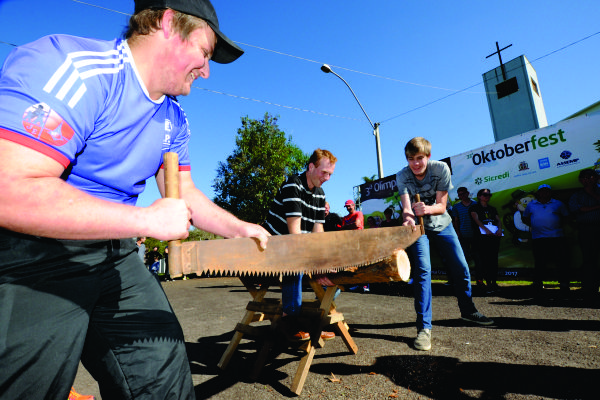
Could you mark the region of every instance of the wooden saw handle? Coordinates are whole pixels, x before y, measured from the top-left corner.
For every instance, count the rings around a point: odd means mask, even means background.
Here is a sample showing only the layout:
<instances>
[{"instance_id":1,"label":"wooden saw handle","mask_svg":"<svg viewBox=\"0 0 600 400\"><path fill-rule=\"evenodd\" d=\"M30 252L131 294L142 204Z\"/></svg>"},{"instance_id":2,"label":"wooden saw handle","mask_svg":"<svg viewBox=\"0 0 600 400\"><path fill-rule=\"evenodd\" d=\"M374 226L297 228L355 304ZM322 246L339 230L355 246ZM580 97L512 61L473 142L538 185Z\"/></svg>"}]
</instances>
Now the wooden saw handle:
<instances>
[{"instance_id":1,"label":"wooden saw handle","mask_svg":"<svg viewBox=\"0 0 600 400\"><path fill-rule=\"evenodd\" d=\"M174 152L166 152L163 159L165 182L165 197L170 198L180 198L179 183L179 169L178 154ZM168 245L169 249L169 268L171 277L177 277L182 275L182 261L181 259L182 255L181 240L171 240Z\"/></svg>"},{"instance_id":2,"label":"wooden saw handle","mask_svg":"<svg viewBox=\"0 0 600 400\"><path fill-rule=\"evenodd\" d=\"M423 234L424 232L424 226L423 217L421 216L418 217L419 225L421 226L421 230ZM421 202L419 193L415 194L415 198L416 202Z\"/></svg>"}]
</instances>

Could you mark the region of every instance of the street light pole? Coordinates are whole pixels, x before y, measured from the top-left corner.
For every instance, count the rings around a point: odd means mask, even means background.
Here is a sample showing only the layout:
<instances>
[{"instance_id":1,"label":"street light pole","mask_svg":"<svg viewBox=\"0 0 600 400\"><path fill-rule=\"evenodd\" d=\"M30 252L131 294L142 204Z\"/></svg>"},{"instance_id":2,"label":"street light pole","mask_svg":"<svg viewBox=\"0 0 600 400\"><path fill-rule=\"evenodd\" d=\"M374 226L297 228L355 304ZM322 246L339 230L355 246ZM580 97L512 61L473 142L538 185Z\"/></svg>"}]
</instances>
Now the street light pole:
<instances>
[{"instance_id":1,"label":"street light pole","mask_svg":"<svg viewBox=\"0 0 600 400\"><path fill-rule=\"evenodd\" d=\"M338 74L332 70L328 64L324 64L321 66L321 70L326 73L332 73L345 83L351 92L370 124L373 129L373 133L375 137L376 145L377 158L378 172L379 179L383 178L383 170L381 153L380 142L379 127L380 123L373 123L366 112L353 90L349 84Z\"/></svg>"}]
</instances>

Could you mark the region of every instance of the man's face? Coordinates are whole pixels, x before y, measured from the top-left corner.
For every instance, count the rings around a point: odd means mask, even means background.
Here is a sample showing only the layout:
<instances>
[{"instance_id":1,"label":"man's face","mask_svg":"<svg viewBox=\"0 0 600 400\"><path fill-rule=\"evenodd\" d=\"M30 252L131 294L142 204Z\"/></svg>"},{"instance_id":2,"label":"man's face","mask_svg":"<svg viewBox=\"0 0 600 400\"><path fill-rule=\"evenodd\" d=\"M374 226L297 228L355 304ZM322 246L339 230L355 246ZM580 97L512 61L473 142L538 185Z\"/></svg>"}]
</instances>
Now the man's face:
<instances>
[{"instance_id":1,"label":"man's face","mask_svg":"<svg viewBox=\"0 0 600 400\"><path fill-rule=\"evenodd\" d=\"M469 192L467 191L461 190L463 191L458 192L458 196L461 201L463 201L467 202L469 199Z\"/></svg>"},{"instance_id":2,"label":"man's face","mask_svg":"<svg viewBox=\"0 0 600 400\"><path fill-rule=\"evenodd\" d=\"M413 173L417 178L423 178L426 172L427 164L431 156L428 156L423 153L418 153L407 157L409 167Z\"/></svg>"},{"instance_id":3,"label":"man's face","mask_svg":"<svg viewBox=\"0 0 600 400\"><path fill-rule=\"evenodd\" d=\"M312 163L310 163L308 169L307 174L307 180L309 187L311 190L315 187L321 187L323 183L329 180L334 171L335 167L335 163L332 164L328 158L321 158L319 162L319 166L317 167Z\"/></svg>"},{"instance_id":4,"label":"man's face","mask_svg":"<svg viewBox=\"0 0 600 400\"><path fill-rule=\"evenodd\" d=\"M329 215L330 211L330 207L329 203L326 203L325 206L325 216Z\"/></svg>"},{"instance_id":5,"label":"man's face","mask_svg":"<svg viewBox=\"0 0 600 400\"><path fill-rule=\"evenodd\" d=\"M347 204L349 205L345 205L345 207L348 212L348 214L352 214L355 210L355 205L353 204Z\"/></svg>"},{"instance_id":6,"label":"man's face","mask_svg":"<svg viewBox=\"0 0 600 400\"><path fill-rule=\"evenodd\" d=\"M537 194L538 201L540 201L541 203L545 203L548 202L551 198L551 190L547 188L543 188L539 190Z\"/></svg>"},{"instance_id":7,"label":"man's face","mask_svg":"<svg viewBox=\"0 0 600 400\"><path fill-rule=\"evenodd\" d=\"M194 30L189 36L187 40L183 40L178 34L171 32L173 36L170 41L171 49L169 52L170 62L170 67L166 72L164 77L167 82L166 85L165 93L174 96L190 94L192 83L199 77L208 78L210 73L209 64L210 57L212 56L216 42L216 37L210 26L206 25Z\"/></svg>"},{"instance_id":8,"label":"man's face","mask_svg":"<svg viewBox=\"0 0 600 400\"><path fill-rule=\"evenodd\" d=\"M592 173L590 174L586 174L582 176L580 180L581 184L585 187L593 187L597 186L597 185L599 178L597 174L596 173Z\"/></svg>"}]
</instances>

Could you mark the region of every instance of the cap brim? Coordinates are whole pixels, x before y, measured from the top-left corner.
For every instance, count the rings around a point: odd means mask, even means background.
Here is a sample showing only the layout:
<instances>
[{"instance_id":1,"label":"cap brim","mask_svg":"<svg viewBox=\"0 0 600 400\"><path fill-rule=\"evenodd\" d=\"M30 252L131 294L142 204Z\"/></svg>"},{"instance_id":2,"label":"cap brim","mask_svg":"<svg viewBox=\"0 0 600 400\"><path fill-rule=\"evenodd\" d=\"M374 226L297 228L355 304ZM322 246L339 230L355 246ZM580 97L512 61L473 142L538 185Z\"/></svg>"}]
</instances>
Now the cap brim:
<instances>
[{"instance_id":1,"label":"cap brim","mask_svg":"<svg viewBox=\"0 0 600 400\"><path fill-rule=\"evenodd\" d=\"M215 34L217 38L217 42L211 58L212 61L222 64L227 64L232 62L239 58L244 52L244 51L226 36L217 28L211 23L207 21L209 25Z\"/></svg>"}]
</instances>

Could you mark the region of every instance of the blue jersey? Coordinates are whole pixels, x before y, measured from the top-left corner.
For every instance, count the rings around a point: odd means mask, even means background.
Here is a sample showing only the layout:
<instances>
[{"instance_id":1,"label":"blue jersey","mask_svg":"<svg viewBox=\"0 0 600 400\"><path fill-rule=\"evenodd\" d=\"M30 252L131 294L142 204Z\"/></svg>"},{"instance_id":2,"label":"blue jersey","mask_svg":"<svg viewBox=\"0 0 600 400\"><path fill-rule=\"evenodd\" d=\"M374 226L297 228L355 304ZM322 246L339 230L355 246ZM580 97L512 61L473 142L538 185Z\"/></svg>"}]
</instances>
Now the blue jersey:
<instances>
[{"instance_id":1,"label":"blue jersey","mask_svg":"<svg viewBox=\"0 0 600 400\"><path fill-rule=\"evenodd\" d=\"M151 99L140 77L126 40L105 41L61 35L43 37L35 42L19 47L9 54L0 73L0 137L23 145L49 156L66 168L63 178L74 187L101 199L133 205L144 188L146 179L156 175L162 164L162 155L170 150L179 154L180 170L190 170L188 143L190 134L187 117L175 99L165 96L155 101Z\"/></svg>"}]
</instances>

